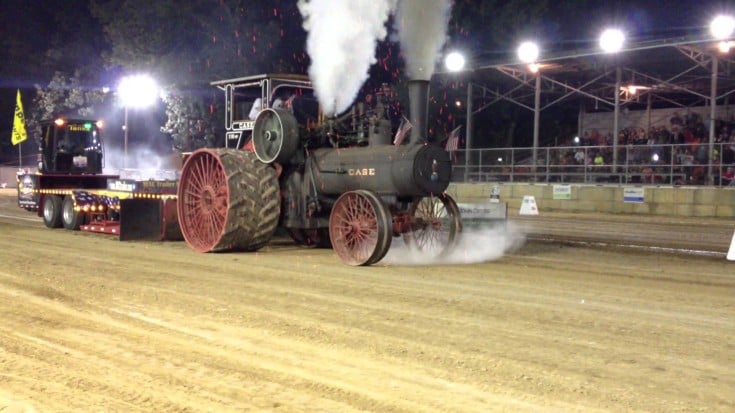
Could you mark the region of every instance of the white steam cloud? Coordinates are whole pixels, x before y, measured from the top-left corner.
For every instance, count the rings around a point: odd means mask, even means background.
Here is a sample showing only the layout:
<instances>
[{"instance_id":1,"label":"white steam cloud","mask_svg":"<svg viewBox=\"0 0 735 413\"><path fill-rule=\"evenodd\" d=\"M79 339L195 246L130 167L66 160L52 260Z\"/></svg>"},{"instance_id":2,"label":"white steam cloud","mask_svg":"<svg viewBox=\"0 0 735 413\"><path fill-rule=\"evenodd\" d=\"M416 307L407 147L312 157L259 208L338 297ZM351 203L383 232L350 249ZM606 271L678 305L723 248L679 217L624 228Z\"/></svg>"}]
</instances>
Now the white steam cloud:
<instances>
[{"instance_id":1,"label":"white steam cloud","mask_svg":"<svg viewBox=\"0 0 735 413\"><path fill-rule=\"evenodd\" d=\"M450 14L451 4L450 0L401 0L398 6L397 17L398 34L401 44L401 48L406 64L407 73L410 79L429 80L433 74L435 62L446 40L446 30Z\"/></svg>"},{"instance_id":2,"label":"white steam cloud","mask_svg":"<svg viewBox=\"0 0 735 413\"><path fill-rule=\"evenodd\" d=\"M379 263L385 265L402 265L411 266L441 264L469 264L493 261L502 258L505 254L519 249L526 241L525 235L514 228L511 223L503 221L494 225L488 224L464 229L460 235L457 244L450 253L441 256L435 251L422 251L408 246L399 238L394 238L388 253Z\"/></svg>"},{"instance_id":3,"label":"white steam cloud","mask_svg":"<svg viewBox=\"0 0 735 413\"><path fill-rule=\"evenodd\" d=\"M304 18L304 28L308 32L307 49L312 61L309 71L318 98L326 114L331 115L341 113L351 105L367 77L370 66L376 61L375 52L377 42L385 38L387 34L386 22L394 9L396 0L356 0L344 1L322 0L300 0L298 4L300 12Z\"/></svg>"},{"instance_id":4,"label":"white steam cloud","mask_svg":"<svg viewBox=\"0 0 735 413\"><path fill-rule=\"evenodd\" d=\"M406 64L407 73L411 79L429 80L433 73L435 63L446 38L446 30L451 8L451 0L299 0L298 7L304 19L304 28L308 32L307 49L312 61L309 72L318 98L326 115L335 115L349 108L366 79L371 65L376 62L375 52L377 44L387 36L386 23L392 14L396 13L396 26Z\"/></svg>"}]
</instances>

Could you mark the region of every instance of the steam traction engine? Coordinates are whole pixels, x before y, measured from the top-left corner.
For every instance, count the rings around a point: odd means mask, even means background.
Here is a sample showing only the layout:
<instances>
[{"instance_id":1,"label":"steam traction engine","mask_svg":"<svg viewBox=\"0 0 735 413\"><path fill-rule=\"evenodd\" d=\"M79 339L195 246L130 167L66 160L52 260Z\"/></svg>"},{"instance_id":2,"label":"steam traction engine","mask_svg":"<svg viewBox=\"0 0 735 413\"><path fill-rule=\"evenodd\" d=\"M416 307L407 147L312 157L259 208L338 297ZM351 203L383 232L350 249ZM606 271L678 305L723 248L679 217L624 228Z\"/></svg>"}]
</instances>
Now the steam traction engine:
<instances>
[{"instance_id":1,"label":"steam traction engine","mask_svg":"<svg viewBox=\"0 0 735 413\"><path fill-rule=\"evenodd\" d=\"M404 144L394 145L384 96L374 107L361 103L338 117L323 118L308 77L288 75L261 75L212 83L225 93L227 131L224 148L197 150L189 156L183 166L178 189L178 217L182 233L190 247L201 252L239 250L254 251L267 244L278 226L284 227L295 241L306 245L331 246L344 262L351 265L370 265L381 260L389 250L393 237L401 236L408 245L432 254L445 254L454 246L461 230L459 211L455 201L444 192L450 182L451 166L448 153L442 148L426 140L428 101L428 81L412 81L409 85L412 133ZM262 102L262 108L252 120L247 116L254 101ZM274 106L274 98L288 100L286 107Z\"/></svg>"}]
</instances>

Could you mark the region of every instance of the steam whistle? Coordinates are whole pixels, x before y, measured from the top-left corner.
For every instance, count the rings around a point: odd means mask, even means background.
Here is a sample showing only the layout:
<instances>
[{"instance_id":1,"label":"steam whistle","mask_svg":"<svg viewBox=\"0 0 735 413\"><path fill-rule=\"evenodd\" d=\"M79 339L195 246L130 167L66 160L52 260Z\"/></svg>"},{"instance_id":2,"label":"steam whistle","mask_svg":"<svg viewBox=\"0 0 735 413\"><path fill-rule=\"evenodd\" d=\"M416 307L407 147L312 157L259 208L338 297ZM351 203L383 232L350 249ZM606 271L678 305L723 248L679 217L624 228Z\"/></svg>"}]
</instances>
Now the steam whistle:
<instances>
[{"instance_id":1,"label":"steam whistle","mask_svg":"<svg viewBox=\"0 0 735 413\"><path fill-rule=\"evenodd\" d=\"M430 179L435 182L439 180L438 171L438 164L435 158L432 162L432 173Z\"/></svg>"}]
</instances>

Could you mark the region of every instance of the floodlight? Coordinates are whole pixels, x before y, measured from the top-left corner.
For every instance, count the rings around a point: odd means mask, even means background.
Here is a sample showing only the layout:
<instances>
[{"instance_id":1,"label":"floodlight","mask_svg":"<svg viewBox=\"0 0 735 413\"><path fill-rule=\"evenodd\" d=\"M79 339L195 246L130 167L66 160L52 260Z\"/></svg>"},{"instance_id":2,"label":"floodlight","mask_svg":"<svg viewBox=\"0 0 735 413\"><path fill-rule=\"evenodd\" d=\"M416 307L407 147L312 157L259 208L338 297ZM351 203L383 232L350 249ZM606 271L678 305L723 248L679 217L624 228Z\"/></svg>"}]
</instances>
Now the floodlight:
<instances>
[{"instance_id":1,"label":"floodlight","mask_svg":"<svg viewBox=\"0 0 735 413\"><path fill-rule=\"evenodd\" d=\"M521 43L517 51L519 59L524 63L532 63L536 62L539 56L539 47L533 42L528 41Z\"/></svg>"},{"instance_id":2,"label":"floodlight","mask_svg":"<svg viewBox=\"0 0 735 413\"><path fill-rule=\"evenodd\" d=\"M601 34L599 44L603 51L607 53L614 53L619 52L622 48L625 41L625 37L622 31L618 29L607 29Z\"/></svg>"},{"instance_id":3,"label":"floodlight","mask_svg":"<svg viewBox=\"0 0 735 413\"><path fill-rule=\"evenodd\" d=\"M710 25L710 31L713 37L718 40L724 40L730 38L735 30L735 20L732 16L724 15L720 15L713 19Z\"/></svg>"},{"instance_id":4,"label":"floodlight","mask_svg":"<svg viewBox=\"0 0 735 413\"><path fill-rule=\"evenodd\" d=\"M445 67L450 71L455 72L460 71L464 68L465 64L465 57L460 53L455 51L448 54L445 59Z\"/></svg>"},{"instance_id":5,"label":"floodlight","mask_svg":"<svg viewBox=\"0 0 735 413\"><path fill-rule=\"evenodd\" d=\"M123 78L119 84L118 91L120 97L125 107L136 108L141 108L149 106L153 104L159 96L158 88L155 82L150 76L144 75L131 75Z\"/></svg>"}]
</instances>

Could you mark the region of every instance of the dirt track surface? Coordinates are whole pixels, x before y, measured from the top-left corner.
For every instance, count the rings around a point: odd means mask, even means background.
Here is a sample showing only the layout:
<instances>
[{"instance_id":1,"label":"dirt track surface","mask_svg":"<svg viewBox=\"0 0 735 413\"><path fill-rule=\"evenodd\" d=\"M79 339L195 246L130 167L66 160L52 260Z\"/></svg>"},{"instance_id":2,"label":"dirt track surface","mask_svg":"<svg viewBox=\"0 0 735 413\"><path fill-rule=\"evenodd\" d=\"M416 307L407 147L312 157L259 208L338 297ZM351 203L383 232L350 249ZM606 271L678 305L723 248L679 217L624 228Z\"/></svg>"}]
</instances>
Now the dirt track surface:
<instances>
[{"instance_id":1,"label":"dirt track surface","mask_svg":"<svg viewBox=\"0 0 735 413\"><path fill-rule=\"evenodd\" d=\"M280 239L258 254L198 254L181 243L121 242L103 235L45 229L39 218L14 206L14 197L0 198L0 412L535 412L735 412L735 264L719 256L700 256L527 242L495 261L465 265L402 266L395 263L402 255L393 253L394 263L358 269L341 264L332 251L301 248Z\"/></svg>"}]
</instances>

